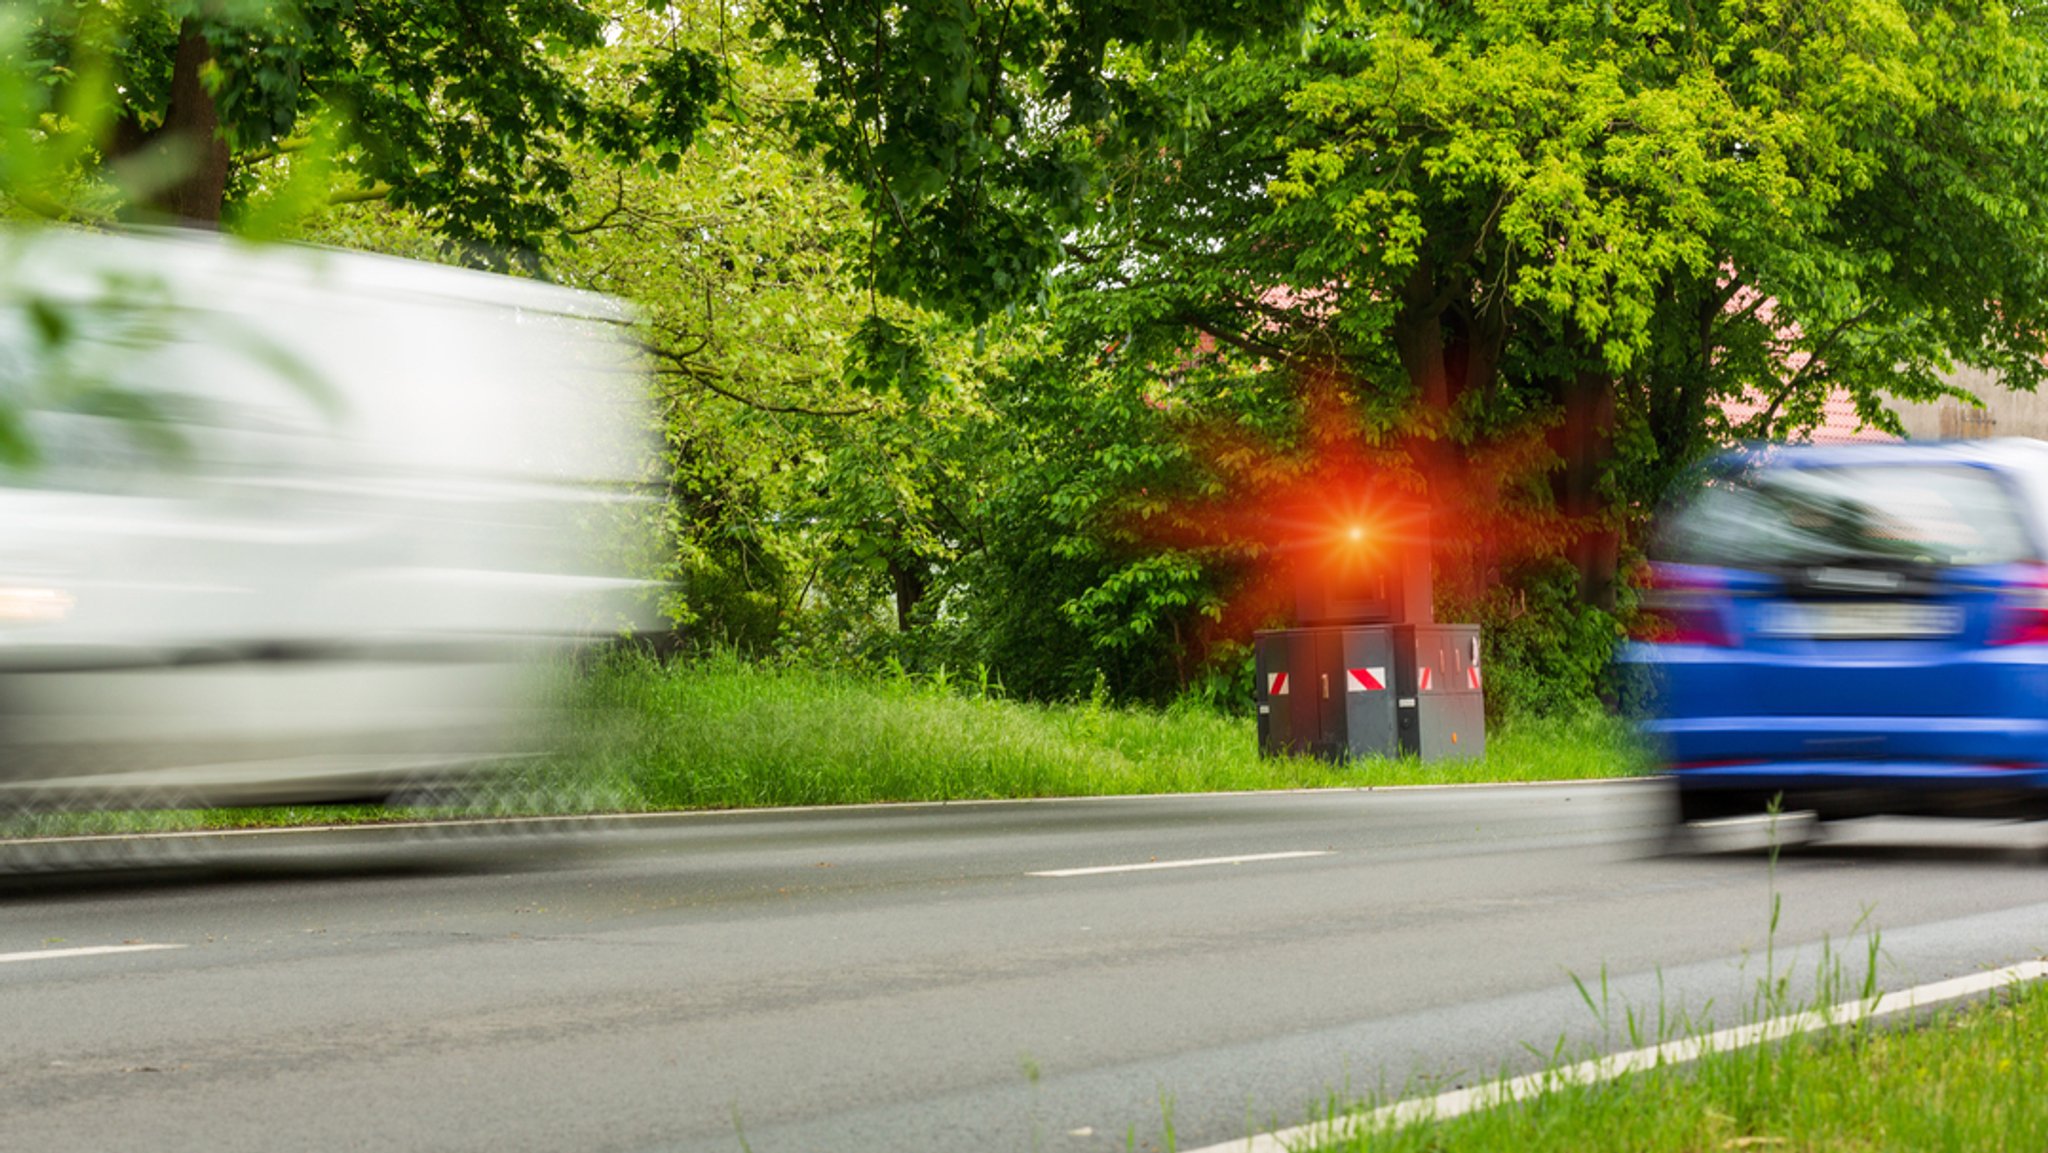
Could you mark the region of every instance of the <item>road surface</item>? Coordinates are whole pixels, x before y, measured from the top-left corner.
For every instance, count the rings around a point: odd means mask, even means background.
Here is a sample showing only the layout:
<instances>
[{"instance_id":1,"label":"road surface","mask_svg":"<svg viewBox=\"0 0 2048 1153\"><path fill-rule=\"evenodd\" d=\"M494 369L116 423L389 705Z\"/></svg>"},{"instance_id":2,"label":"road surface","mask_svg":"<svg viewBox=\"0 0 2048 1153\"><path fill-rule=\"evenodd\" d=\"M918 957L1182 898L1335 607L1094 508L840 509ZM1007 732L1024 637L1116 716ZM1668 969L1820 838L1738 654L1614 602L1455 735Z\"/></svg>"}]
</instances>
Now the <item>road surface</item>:
<instances>
[{"instance_id":1,"label":"road surface","mask_svg":"<svg viewBox=\"0 0 2048 1153\"><path fill-rule=\"evenodd\" d=\"M1081 1151L1199 1146L1303 1121L1332 1099L1433 1089L1534 1066L1535 1053L1629 1047L1628 1012L1737 1023L1769 968L1808 980L1830 954L1859 988L1877 929L1879 985L1895 989L2048 952L2048 870L2025 852L2040 842L2028 829L1878 824L1771 862L1758 829L1723 834L1715 852L1675 859L1647 854L1665 800L1653 782L1110 799L672 816L554 836L442 840L393 830L266 834L134 849L124 865L0 879L0 1150L753 1150ZM1580 996L1575 976L1607 1000L1604 1019Z\"/></svg>"}]
</instances>

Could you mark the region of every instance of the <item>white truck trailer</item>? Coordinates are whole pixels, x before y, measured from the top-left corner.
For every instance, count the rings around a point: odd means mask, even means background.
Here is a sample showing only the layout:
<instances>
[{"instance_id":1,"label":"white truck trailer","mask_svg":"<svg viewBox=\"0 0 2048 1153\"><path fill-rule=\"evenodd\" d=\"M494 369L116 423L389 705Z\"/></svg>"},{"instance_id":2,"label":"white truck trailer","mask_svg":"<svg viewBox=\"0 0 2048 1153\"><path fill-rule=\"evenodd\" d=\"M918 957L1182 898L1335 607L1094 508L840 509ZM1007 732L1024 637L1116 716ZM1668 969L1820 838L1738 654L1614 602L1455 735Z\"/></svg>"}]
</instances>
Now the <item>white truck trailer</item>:
<instances>
[{"instance_id":1,"label":"white truck trailer","mask_svg":"<svg viewBox=\"0 0 2048 1153\"><path fill-rule=\"evenodd\" d=\"M0 418L19 428L35 459L0 467L0 812L88 806L169 807L362 801L431 794L542 747L548 728L534 694L551 652L650 623L644 582L653 437L623 308L611 299L525 280L358 253L244 244L216 236L36 230L0 233Z\"/></svg>"}]
</instances>

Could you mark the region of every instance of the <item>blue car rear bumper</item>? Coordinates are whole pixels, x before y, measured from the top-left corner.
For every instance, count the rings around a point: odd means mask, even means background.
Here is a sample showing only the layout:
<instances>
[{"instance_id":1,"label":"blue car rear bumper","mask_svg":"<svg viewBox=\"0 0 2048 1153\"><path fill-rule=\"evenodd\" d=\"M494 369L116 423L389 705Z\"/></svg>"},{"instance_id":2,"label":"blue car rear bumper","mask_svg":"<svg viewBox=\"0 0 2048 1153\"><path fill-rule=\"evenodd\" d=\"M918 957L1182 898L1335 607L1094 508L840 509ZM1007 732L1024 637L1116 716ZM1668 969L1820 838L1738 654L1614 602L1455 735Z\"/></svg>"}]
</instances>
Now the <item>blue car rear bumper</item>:
<instances>
[{"instance_id":1,"label":"blue car rear bumper","mask_svg":"<svg viewBox=\"0 0 2048 1153\"><path fill-rule=\"evenodd\" d=\"M1786 811L1812 811L1829 820L1886 814L2048 820L2048 766L2026 767L1916 761L1764 762L1673 767L1683 819L1696 820L1761 813L1776 805Z\"/></svg>"},{"instance_id":2,"label":"blue car rear bumper","mask_svg":"<svg viewBox=\"0 0 2048 1153\"><path fill-rule=\"evenodd\" d=\"M1916 762L1976 764L2005 770L2036 765L2048 770L2048 720L2034 717L1957 716L1893 716L1825 716L1769 715L1666 716L1641 722L1640 730L1654 742L1665 762L1675 769L1701 763L1734 761L1821 762L1846 761L1903 764Z\"/></svg>"}]
</instances>

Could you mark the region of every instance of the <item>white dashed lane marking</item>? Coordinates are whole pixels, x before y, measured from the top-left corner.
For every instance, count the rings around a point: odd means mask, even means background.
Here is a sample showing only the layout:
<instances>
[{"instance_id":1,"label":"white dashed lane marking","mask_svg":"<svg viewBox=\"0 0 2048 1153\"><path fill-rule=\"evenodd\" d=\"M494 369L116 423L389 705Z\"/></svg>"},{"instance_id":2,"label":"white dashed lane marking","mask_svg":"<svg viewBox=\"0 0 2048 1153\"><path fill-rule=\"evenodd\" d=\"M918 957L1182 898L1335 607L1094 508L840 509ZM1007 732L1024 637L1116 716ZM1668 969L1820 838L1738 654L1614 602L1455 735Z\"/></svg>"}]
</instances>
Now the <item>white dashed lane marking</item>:
<instances>
[{"instance_id":1,"label":"white dashed lane marking","mask_svg":"<svg viewBox=\"0 0 2048 1153\"><path fill-rule=\"evenodd\" d=\"M183 944L165 943L140 943L134 944L48 949L8 953L0 953L0 964L45 960L50 960L185 948Z\"/></svg>"},{"instance_id":2,"label":"white dashed lane marking","mask_svg":"<svg viewBox=\"0 0 2048 1153\"><path fill-rule=\"evenodd\" d=\"M1131 864L1039 871L1026 874L1037 877L1063 878L1106 874L1259 862L1330 855L1331 850L1309 850L1170 861L1153 861Z\"/></svg>"}]
</instances>

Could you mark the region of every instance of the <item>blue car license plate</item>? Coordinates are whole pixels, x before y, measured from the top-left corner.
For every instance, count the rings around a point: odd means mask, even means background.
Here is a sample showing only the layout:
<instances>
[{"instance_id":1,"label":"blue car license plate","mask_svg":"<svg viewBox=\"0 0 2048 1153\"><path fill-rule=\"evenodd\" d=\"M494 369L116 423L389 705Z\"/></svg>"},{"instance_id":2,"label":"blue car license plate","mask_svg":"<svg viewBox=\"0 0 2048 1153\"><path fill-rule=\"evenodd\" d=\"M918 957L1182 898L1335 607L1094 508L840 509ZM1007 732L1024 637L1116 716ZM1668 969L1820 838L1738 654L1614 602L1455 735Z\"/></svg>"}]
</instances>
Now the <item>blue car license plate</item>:
<instances>
[{"instance_id":1,"label":"blue car license plate","mask_svg":"<svg viewBox=\"0 0 2048 1153\"><path fill-rule=\"evenodd\" d=\"M1823 639L1933 638L1956 636L1962 630L1963 614L1957 606L1908 601L1849 600L1845 601L1784 601L1763 605L1756 630L1763 636L1794 638Z\"/></svg>"}]
</instances>

